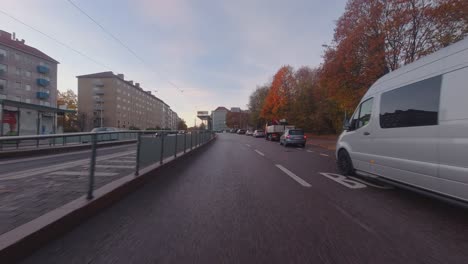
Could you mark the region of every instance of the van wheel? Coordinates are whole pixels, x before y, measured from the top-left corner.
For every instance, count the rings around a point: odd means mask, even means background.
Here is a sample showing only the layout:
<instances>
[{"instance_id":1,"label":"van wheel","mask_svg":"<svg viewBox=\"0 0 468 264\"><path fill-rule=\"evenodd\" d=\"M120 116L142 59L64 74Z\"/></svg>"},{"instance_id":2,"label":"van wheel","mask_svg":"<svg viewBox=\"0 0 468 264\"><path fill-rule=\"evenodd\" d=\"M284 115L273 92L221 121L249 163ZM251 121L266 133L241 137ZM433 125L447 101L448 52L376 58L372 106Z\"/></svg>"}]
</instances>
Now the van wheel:
<instances>
[{"instance_id":1,"label":"van wheel","mask_svg":"<svg viewBox=\"0 0 468 264\"><path fill-rule=\"evenodd\" d=\"M352 161L347 151L345 150L340 150L338 154L337 166L340 173L345 176L351 176L355 175L355 170L353 166Z\"/></svg>"}]
</instances>

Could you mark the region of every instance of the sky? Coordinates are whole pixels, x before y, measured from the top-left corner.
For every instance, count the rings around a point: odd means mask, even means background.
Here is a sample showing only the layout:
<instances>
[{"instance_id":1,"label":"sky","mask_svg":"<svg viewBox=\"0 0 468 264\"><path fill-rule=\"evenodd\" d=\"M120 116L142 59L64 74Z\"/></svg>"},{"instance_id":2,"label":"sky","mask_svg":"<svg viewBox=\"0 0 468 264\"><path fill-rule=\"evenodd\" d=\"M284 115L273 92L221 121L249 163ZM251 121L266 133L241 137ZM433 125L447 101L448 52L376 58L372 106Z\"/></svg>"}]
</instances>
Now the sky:
<instances>
[{"instance_id":1,"label":"sky","mask_svg":"<svg viewBox=\"0 0 468 264\"><path fill-rule=\"evenodd\" d=\"M9 32L15 32L18 39L25 39L26 44L37 48L60 62L58 70L58 89L62 91L69 89L77 91L77 75L108 71L125 74L125 79L140 83L145 90L150 90L165 102L185 120L189 126L193 125L197 111L210 111L219 106L247 108L248 98L258 85L266 84L281 66L290 65L296 68L303 66L318 66L322 62L323 44L329 44L333 37L335 22L344 11L346 0L237 0L233 1L199 0L71 0L143 59L144 63L107 34L66 0L16 0L3 2L0 6L1 10L92 58L98 63L80 55L37 32L0 13L0 29Z\"/></svg>"}]
</instances>

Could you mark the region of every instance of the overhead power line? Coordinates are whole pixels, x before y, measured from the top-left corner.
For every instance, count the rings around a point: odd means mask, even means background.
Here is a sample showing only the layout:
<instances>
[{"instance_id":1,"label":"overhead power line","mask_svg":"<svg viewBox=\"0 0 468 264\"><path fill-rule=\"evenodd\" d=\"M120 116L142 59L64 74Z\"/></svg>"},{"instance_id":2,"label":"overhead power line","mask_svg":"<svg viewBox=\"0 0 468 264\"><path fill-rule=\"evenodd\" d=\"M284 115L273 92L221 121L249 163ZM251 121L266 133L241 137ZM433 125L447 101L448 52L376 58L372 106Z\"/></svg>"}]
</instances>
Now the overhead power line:
<instances>
[{"instance_id":1,"label":"overhead power line","mask_svg":"<svg viewBox=\"0 0 468 264\"><path fill-rule=\"evenodd\" d=\"M0 9L0 13L21 24L31 29L32 30L37 32L48 38L61 45L69 49L83 57L86 58L96 64L107 69L112 71L112 69L106 65L96 60L84 53L78 50L59 40L55 38L50 35L45 33L30 25L29 25L21 20L6 12Z\"/></svg>"},{"instance_id":2,"label":"overhead power line","mask_svg":"<svg viewBox=\"0 0 468 264\"><path fill-rule=\"evenodd\" d=\"M71 0L67 0L70 4L87 17L109 36L120 45L123 47L144 65L149 68L151 68L151 64L150 66L146 61L127 45L113 34L105 28L97 21ZM153 69L153 72L157 75L162 79L175 88L180 92L181 92L185 91L179 87L175 84L169 80L165 78L159 73Z\"/></svg>"}]
</instances>

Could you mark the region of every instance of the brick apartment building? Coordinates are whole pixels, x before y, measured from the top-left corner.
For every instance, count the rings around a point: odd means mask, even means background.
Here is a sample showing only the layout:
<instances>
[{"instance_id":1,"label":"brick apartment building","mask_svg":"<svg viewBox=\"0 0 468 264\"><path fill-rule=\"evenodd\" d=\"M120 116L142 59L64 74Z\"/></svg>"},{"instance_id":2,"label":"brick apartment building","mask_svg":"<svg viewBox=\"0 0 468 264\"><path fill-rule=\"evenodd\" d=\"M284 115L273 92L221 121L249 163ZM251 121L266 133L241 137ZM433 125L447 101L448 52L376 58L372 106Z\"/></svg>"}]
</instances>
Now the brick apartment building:
<instances>
[{"instance_id":1,"label":"brick apartment building","mask_svg":"<svg viewBox=\"0 0 468 264\"><path fill-rule=\"evenodd\" d=\"M115 74L112 72L102 72L87 75L77 76L78 80L78 113L83 123L84 131L89 131L96 127L115 127L124 129L128 129L134 127L141 129L154 128L163 128L176 129L178 120L177 114L164 102L149 91L145 91L139 84L132 81L125 80L123 74Z\"/></svg>"}]
</instances>

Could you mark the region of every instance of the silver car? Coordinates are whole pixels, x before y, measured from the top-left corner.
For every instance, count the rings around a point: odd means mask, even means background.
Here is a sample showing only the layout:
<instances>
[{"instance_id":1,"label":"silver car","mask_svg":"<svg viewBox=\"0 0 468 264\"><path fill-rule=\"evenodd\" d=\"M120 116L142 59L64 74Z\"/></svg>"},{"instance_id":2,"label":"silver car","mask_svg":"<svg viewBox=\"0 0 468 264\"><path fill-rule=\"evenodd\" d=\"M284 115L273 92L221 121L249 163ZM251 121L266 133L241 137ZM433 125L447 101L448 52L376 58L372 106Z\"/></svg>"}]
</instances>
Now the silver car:
<instances>
[{"instance_id":1,"label":"silver car","mask_svg":"<svg viewBox=\"0 0 468 264\"><path fill-rule=\"evenodd\" d=\"M306 143L306 136L304 135L304 131L300 129L287 129L284 134L280 137L280 145L284 145L286 147L289 145L297 145L303 147L305 147Z\"/></svg>"}]
</instances>

